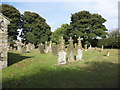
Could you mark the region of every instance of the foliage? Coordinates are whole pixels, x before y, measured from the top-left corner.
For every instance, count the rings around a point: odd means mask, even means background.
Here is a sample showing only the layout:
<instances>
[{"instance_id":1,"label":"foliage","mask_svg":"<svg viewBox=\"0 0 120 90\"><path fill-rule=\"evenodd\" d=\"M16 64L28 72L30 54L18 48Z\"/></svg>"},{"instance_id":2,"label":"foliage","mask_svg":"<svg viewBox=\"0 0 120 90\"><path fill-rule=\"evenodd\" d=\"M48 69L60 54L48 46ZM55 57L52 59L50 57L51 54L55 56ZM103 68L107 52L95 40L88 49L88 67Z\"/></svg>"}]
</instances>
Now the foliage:
<instances>
[{"instance_id":1,"label":"foliage","mask_svg":"<svg viewBox=\"0 0 120 90\"><path fill-rule=\"evenodd\" d=\"M101 47L103 44L105 47L114 48L120 48L119 42L120 38L120 34L119 30L114 30L110 32L108 36L108 38L104 39L100 39L98 42L98 47Z\"/></svg>"},{"instance_id":2,"label":"foliage","mask_svg":"<svg viewBox=\"0 0 120 90\"><path fill-rule=\"evenodd\" d=\"M55 43L60 43L60 41L59 41L62 36L66 39L65 40L69 37L66 32L67 32L67 30L69 26L68 24L62 24L60 28L58 28L52 33L51 37L51 41Z\"/></svg>"},{"instance_id":3,"label":"foliage","mask_svg":"<svg viewBox=\"0 0 120 90\"><path fill-rule=\"evenodd\" d=\"M49 40L50 38L51 33L50 29L51 29L49 25L47 24L45 19L38 15L37 13L33 12L26 11L22 16L22 23L23 23L21 27L22 28L22 32L20 36L22 37L22 40L28 42L36 44L42 43Z\"/></svg>"},{"instance_id":4,"label":"foliage","mask_svg":"<svg viewBox=\"0 0 120 90\"><path fill-rule=\"evenodd\" d=\"M105 26L105 25L102 24L106 22L106 21L101 15L97 14L92 14L88 11L80 11L82 12L78 12L74 14L72 14L71 19L71 20L70 24L72 28L70 29L72 30L69 30L70 35L73 37L75 37L75 34L77 39L80 35L81 39L82 37L84 41L86 44L89 44L88 40L91 39L96 39L98 37L105 38L107 34L106 30L107 32L107 30Z\"/></svg>"},{"instance_id":5,"label":"foliage","mask_svg":"<svg viewBox=\"0 0 120 90\"><path fill-rule=\"evenodd\" d=\"M8 40L11 44L14 43L13 40L17 40L17 36L19 32L17 31L20 27L20 17L21 17L20 13L16 8L11 5L6 4L2 4L2 11L3 15L4 15L10 19L11 20L10 23L8 27Z\"/></svg>"}]
</instances>

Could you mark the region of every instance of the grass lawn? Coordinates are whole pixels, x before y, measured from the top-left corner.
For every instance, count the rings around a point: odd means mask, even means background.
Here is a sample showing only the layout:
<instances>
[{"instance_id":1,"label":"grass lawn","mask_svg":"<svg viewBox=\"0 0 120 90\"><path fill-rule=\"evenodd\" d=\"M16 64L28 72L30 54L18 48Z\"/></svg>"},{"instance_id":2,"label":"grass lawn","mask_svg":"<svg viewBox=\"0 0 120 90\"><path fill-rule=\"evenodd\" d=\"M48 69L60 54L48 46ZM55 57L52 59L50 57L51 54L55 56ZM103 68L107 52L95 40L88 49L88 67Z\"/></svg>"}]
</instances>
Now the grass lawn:
<instances>
[{"instance_id":1,"label":"grass lawn","mask_svg":"<svg viewBox=\"0 0 120 90\"><path fill-rule=\"evenodd\" d=\"M3 89L4 88L107 88L118 87L118 50L116 49L110 49L110 56L108 57L106 56L107 52L107 49L102 52L101 52L98 50L84 51L83 53L83 57L84 61L76 62L70 64L59 66L55 65L57 64L57 56L54 56L50 53L41 55L38 50L33 51L35 52L27 53L20 53L15 51L13 52L9 52L8 57L9 55L9 65L8 67L3 69L2 74Z\"/></svg>"}]
</instances>

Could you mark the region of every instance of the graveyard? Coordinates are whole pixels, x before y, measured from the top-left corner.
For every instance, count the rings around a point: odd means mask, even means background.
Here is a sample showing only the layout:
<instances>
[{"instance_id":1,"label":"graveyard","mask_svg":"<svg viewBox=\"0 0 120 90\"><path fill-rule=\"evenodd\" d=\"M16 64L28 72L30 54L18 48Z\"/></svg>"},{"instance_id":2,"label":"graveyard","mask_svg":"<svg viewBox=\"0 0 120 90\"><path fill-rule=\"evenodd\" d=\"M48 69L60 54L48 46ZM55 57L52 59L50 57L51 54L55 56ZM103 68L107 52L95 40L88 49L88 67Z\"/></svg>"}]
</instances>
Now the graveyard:
<instances>
[{"instance_id":1,"label":"graveyard","mask_svg":"<svg viewBox=\"0 0 120 90\"><path fill-rule=\"evenodd\" d=\"M38 14L34 12L26 11L22 15L16 8L12 6L7 4L3 4L3 13L0 13L0 71L0 75L2 75L2 79L0 78L1 83L2 81L2 88L114 88L118 87L118 79L119 65L118 58L120 55L119 51L120 47L119 43L120 35L119 29L116 29L109 32L108 31L104 24L107 21L101 15L94 13L93 14L88 11L83 10L70 15L72 16L69 18L71 19L70 24L64 23L66 24L61 24L61 26L54 30L54 32L51 31L51 26L47 24L46 20ZM6 12L9 11L10 15Z\"/></svg>"},{"instance_id":2,"label":"graveyard","mask_svg":"<svg viewBox=\"0 0 120 90\"><path fill-rule=\"evenodd\" d=\"M9 58L8 61L9 65L8 67L3 69L3 88L104 88L112 88L117 87L118 83L118 50L116 49L111 49L110 52L111 55L109 57L105 56L107 55L107 49L106 49L102 52L101 52L98 50L94 50L83 52L83 57L84 61L80 61L71 63L72 64L68 63L66 65L62 65L58 66L57 63L57 56L53 56L52 53L42 54L40 54L38 49L35 50L35 51L28 53L21 53L17 51L13 51L8 53Z\"/></svg>"}]
</instances>

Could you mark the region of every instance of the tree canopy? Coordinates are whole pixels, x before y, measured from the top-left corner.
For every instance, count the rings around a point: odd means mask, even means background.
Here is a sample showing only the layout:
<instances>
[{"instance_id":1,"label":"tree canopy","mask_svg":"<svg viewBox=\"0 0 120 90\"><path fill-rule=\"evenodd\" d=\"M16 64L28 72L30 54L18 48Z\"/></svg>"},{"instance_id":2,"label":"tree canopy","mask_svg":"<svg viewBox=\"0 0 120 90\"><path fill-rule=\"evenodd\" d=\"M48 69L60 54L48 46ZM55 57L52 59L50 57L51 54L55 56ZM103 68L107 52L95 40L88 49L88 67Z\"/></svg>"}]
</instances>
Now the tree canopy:
<instances>
[{"instance_id":1,"label":"tree canopy","mask_svg":"<svg viewBox=\"0 0 120 90\"><path fill-rule=\"evenodd\" d=\"M69 26L68 24L62 24L60 28L58 28L52 33L51 37L51 41L57 43L59 43L59 38L60 40L61 36L65 36L64 37L66 40L68 37L67 33L66 33Z\"/></svg>"},{"instance_id":2,"label":"tree canopy","mask_svg":"<svg viewBox=\"0 0 120 90\"><path fill-rule=\"evenodd\" d=\"M14 7L10 5L6 4L2 4L2 14L9 18L10 20L11 18L11 22L8 27L8 41L12 43L14 41L12 40L17 40L17 35L20 33L17 31L20 27L20 20L21 16L19 11Z\"/></svg>"},{"instance_id":3,"label":"tree canopy","mask_svg":"<svg viewBox=\"0 0 120 90\"><path fill-rule=\"evenodd\" d=\"M49 25L47 24L45 19L43 18L38 14L34 12L32 12L26 11L22 16L22 25L21 26L22 30L21 35L20 35L23 41L25 41L35 44L44 43L44 42L49 40L50 38L51 33L51 29Z\"/></svg>"},{"instance_id":4,"label":"tree canopy","mask_svg":"<svg viewBox=\"0 0 120 90\"><path fill-rule=\"evenodd\" d=\"M72 14L71 19L70 26L71 24L71 30L70 28L69 32L73 38L74 37L75 37L76 34L77 38L80 36L82 39L83 37L84 42L87 43L88 43L89 39L96 39L98 37L105 38L107 34L106 30L107 32L107 30L104 24L102 24L106 22L106 21L101 15L97 14L92 14L88 11L82 11L78 12L74 14Z\"/></svg>"}]
</instances>

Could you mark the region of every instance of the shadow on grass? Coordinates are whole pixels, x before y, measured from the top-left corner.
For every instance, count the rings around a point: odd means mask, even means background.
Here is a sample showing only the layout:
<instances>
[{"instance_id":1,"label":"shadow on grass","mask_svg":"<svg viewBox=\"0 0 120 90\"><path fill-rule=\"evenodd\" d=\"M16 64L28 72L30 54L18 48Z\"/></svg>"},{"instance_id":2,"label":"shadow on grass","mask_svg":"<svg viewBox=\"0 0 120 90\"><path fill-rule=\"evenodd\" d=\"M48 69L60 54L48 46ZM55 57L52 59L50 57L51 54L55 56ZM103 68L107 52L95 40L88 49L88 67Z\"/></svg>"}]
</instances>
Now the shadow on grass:
<instances>
[{"instance_id":1,"label":"shadow on grass","mask_svg":"<svg viewBox=\"0 0 120 90\"><path fill-rule=\"evenodd\" d=\"M21 56L20 54L9 52L8 55L8 66L12 65L13 64L23 60L27 58L31 58L32 57L25 56Z\"/></svg>"},{"instance_id":2,"label":"shadow on grass","mask_svg":"<svg viewBox=\"0 0 120 90\"><path fill-rule=\"evenodd\" d=\"M36 71L36 73L27 75L27 72L26 75L20 77L19 79L15 78L11 79L7 79L3 81L3 88L117 88L118 86L118 64L116 64L108 62L91 62L89 65L89 67L86 67L82 68L78 66L72 67L65 67L57 66L53 69L54 68L44 67L38 67L37 70L33 68L31 71L31 72Z\"/></svg>"}]
</instances>

